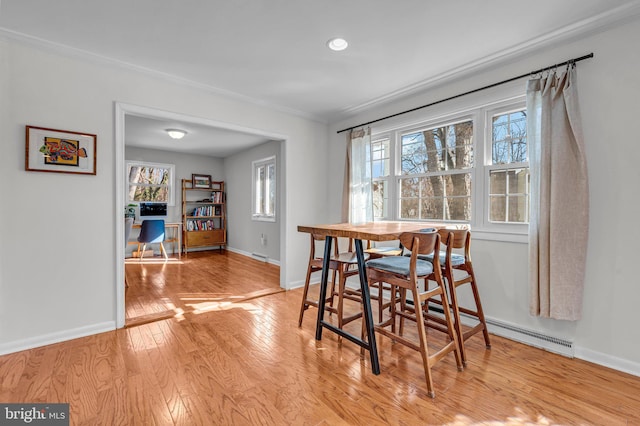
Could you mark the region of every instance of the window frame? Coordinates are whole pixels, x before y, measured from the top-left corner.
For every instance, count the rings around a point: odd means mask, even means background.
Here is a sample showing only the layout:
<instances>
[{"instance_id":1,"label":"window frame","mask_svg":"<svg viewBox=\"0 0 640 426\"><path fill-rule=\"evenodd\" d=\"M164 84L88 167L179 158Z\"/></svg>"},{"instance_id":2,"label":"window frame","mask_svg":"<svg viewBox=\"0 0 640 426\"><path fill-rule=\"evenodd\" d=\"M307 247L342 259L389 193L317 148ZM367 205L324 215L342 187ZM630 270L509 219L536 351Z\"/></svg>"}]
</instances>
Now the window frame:
<instances>
[{"instance_id":1,"label":"window frame","mask_svg":"<svg viewBox=\"0 0 640 426\"><path fill-rule=\"evenodd\" d=\"M484 157L482 167L483 184L484 188L483 195L483 201L482 220L478 225L484 230L491 232L511 234L528 234L529 223L507 222L494 222L490 220L490 202L489 198L490 182L490 175L492 171L501 170L511 170L525 168L529 169L529 162L524 162L501 164L492 164L492 144L493 140L492 125L492 117L503 114L524 110L526 111L526 100L523 95L520 99L506 101L483 108L485 128L484 137ZM529 150L528 141L528 134L527 137L527 150Z\"/></svg>"},{"instance_id":2,"label":"window frame","mask_svg":"<svg viewBox=\"0 0 640 426\"><path fill-rule=\"evenodd\" d=\"M258 160L252 161L252 181L251 206L252 220L257 221L275 222L277 219L277 167L276 155L263 158ZM270 201L268 196L261 200L256 199L259 195L257 184L257 176L259 172L259 168L264 167L267 171L269 166L273 166L273 175L272 186L274 186L273 197L273 212L270 214L264 214L264 208L268 205ZM261 188L261 192L267 194L271 194L266 188ZM263 211L257 211L258 203L262 204ZM265 182L272 182L268 179L265 179Z\"/></svg>"},{"instance_id":3,"label":"window frame","mask_svg":"<svg viewBox=\"0 0 640 426\"><path fill-rule=\"evenodd\" d=\"M495 94L466 107L456 104L457 108L436 108L430 118L421 119L414 114L414 121L402 122L395 120L397 124L388 122L382 126L372 128L372 140L388 137L391 143L392 160L391 181L391 190L389 194L389 219L375 219L373 220L416 221L428 221L437 222L437 220L413 219L403 219L399 218L400 196L400 178L405 177L401 173L401 135L427 128L449 125L470 120L473 124L473 144L474 166L469 169L462 169L458 171L471 173L472 186L471 191L472 208L470 221L443 221L447 223L469 224L476 238L480 239L524 243L528 242L528 223L498 223L489 221L489 174L491 170L510 168L528 167L528 163L518 163L495 165L491 164L491 146L492 136L491 117L497 114L526 109L526 94L512 87L508 93Z\"/></svg>"},{"instance_id":4,"label":"window frame","mask_svg":"<svg viewBox=\"0 0 640 426\"><path fill-rule=\"evenodd\" d=\"M169 177L167 186L168 190L168 199L166 203L169 206L175 206L175 195L176 191L175 183L176 179L175 174L175 164L161 163L143 161L127 160L125 163L125 204L138 204L143 202L146 203L164 203L163 201L143 200L139 200L137 201L129 199L129 188L132 183L129 180L129 171L131 166L135 166L152 167L168 169L169 171Z\"/></svg>"},{"instance_id":5,"label":"window frame","mask_svg":"<svg viewBox=\"0 0 640 426\"><path fill-rule=\"evenodd\" d=\"M375 208L374 211L374 220L378 220L382 221L387 220L393 220L395 210L392 205L392 200L394 199L391 194L395 194L395 192L392 188L394 180L393 172L394 168L395 155L393 147L394 145L390 134L386 133L383 133L371 138L371 150L370 155L373 155L373 144L387 141L389 145L388 151L389 155L389 172L386 176L378 177L373 177L373 167L371 167L371 171L372 189L374 182L383 182L385 189L387 198L386 199L386 214L387 215L375 218ZM371 159L370 164L373 165L373 159Z\"/></svg>"},{"instance_id":6,"label":"window frame","mask_svg":"<svg viewBox=\"0 0 640 426\"><path fill-rule=\"evenodd\" d=\"M477 161L475 135L477 130L476 126L475 115L468 111L452 114L412 126L395 129L395 144L392 148L395 152L397 160L396 165L396 169L391 171L395 178L395 191L396 196L394 200L395 210L395 220L402 221L414 221L418 222L423 221L467 224L471 222L475 214L473 206L474 194L474 188L476 179L475 170L475 165ZM470 174L472 184L470 193L470 197L472 202L471 221L461 220L427 219L409 219L400 217L402 196L400 183L402 179L411 178L420 178L432 176L447 176ZM402 136L408 134L417 133L438 128L457 125L456 124L471 122L472 126L472 140L471 147L473 151L473 166L465 169L439 170L423 173L417 173L412 175L406 174L402 174Z\"/></svg>"}]
</instances>

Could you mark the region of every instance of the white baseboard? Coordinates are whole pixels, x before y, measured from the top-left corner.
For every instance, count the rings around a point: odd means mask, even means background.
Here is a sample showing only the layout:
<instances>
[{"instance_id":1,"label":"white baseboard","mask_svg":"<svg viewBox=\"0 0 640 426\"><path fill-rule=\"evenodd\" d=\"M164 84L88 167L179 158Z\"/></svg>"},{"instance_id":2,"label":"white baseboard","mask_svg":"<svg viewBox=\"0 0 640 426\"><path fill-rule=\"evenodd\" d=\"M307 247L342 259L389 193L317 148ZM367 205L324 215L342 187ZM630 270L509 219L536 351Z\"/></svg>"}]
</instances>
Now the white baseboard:
<instances>
[{"instance_id":1,"label":"white baseboard","mask_svg":"<svg viewBox=\"0 0 640 426\"><path fill-rule=\"evenodd\" d=\"M0 344L0 355L3 355L61 342L114 330L116 329L116 324L114 320L106 322L62 331L10 342L6 343Z\"/></svg>"},{"instance_id":2,"label":"white baseboard","mask_svg":"<svg viewBox=\"0 0 640 426\"><path fill-rule=\"evenodd\" d=\"M272 259L267 257L263 255L258 256L254 256L253 253L238 249L237 248L227 247L226 249L229 251L249 257L253 259L261 261L278 266L280 266L280 262L277 260Z\"/></svg>"},{"instance_id":3,"label":"white baseboard","mask_svg":"<svg viewBox=\"0 0 640 426\"><path fill-rule=\"evenodd\" d=\"M640 377L640 363L635 362L588 349L575 346L575 357L596 364Z\"/></svg>"}]
</instances>

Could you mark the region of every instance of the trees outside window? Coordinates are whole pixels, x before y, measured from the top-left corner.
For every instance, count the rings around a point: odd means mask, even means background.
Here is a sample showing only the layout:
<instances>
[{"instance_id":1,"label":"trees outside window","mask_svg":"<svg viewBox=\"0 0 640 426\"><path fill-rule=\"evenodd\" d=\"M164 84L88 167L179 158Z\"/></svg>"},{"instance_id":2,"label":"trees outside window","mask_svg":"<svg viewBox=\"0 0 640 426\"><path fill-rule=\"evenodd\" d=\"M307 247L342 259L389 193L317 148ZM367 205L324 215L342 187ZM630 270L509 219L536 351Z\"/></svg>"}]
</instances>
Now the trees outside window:
<instances>
[{"instance_id":1,"label":"trees outside window","mask_svg":"<svg viewBox=\"0 0 640 426\"><path fill-rule=\"evenodd\" d=\"M142 162L126 162L128 188L127 193L127 202L131 203L146 202L151 202L166 203L169 205L174 205L174 182L175 166L171 164L165 164Z\"/></svg>"},{"instance_id":2,"label":"trees outside window","mask_svg":"<svg viewBox=\"0 0 640 426\"><path fill-rule=\"evenodd\" d=\"M526 127L526 108L522 96L512 100L474 108L425 124L394 128L378 132L373 128L370 156L373 187L374 219L381 220L444 221L471 225L475 229L505 233L526 234L529 217L529 175Z\"/></svg>"}]
</instances>

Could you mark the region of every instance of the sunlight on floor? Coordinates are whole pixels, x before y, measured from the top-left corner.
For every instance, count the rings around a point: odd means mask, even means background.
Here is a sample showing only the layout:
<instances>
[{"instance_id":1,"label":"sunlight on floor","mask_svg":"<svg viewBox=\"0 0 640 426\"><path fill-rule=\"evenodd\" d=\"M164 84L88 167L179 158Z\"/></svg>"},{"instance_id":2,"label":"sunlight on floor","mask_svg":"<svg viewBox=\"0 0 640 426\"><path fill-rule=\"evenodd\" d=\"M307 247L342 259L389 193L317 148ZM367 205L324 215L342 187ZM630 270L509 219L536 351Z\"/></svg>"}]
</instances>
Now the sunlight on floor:
<instances>
[{"instance_id":1,"label":"sunlight on floor","mask_svg":"<svg viewBox=\"0 0 640 426\"><path fill-rule=\"evenodd\" d=\"M193 309L191 313L195 314L199 314L216 311L225 311L233 309L242 309L251 312L257 313L262 311L262 309L250 303L235 303L230 301L226 301L220 302L212 301L214 302L204 302L193 304L185 304Z\"/></svg>"},{"instance_id":2,"label":"sunlight on floor","mask_svg":"<svg viewBox=\"0 0 640 426\"><path fill-rule=\"evenodd\" d=\"M139 265L152 264L165 264L180 265L184 264L184 261L174 258L170 258L166 260L163 258L160 257L156 258L145 258L141 261L140 259L136 258L125 258L125 264Z\"/></svg>"},{"instance_id":3,"label":"sunlight on floor","mask_svg":"<svg viewBox=\"0 0 640 426\"><path fill-rule=\"evenodd\" d=\"M470 419L464 415L457 415L454 421L450 423L446 423L447 426L504 426L508 425L519 426L541 425L541 426L557 424L550 419L542 415L538 414L536 419L532 420L530 415L528 415L520 409L516 407L516 414L504 420L497 420L477 422Z\"/></svg>"}]
</instances>

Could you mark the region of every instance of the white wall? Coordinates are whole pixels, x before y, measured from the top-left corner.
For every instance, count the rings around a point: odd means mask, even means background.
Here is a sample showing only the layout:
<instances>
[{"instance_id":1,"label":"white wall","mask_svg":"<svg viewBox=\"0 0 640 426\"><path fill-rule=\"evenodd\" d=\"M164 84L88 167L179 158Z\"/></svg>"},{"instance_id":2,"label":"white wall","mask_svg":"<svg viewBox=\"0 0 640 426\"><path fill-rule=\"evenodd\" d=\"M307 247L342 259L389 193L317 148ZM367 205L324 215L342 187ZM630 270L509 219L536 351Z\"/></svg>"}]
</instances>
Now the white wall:
<instances>
[{"instance_id":1,"label":"white wall","mask_svg":"<svg viewBox=\"0 0 640 426\"><path fill-rule=\"evenodd\" d=\"M303 223L316 223L327 219L326 187L318 185L310 193L307 182L323 182L327 155L327 125L255 104L216 95L210 92L102 62L0 38L0 110L2 118L4 166L0 168L1 207L0 214L0 354L115 328L116 315L116 268L115 219L120 220L122 212L116 212L114 121L115 102L148 107L286 135L287 180L284 184L288 200L284 214L286 256L281 262L284 286L301 281L305 273L308 240L295 227ZM28 172L24 171L24 143L25 125L97 133L97 176Z\"/></svg>"},{"instance_id":2,"label":"white wall","mask_svg":"<svg viewBox=\"0 0 640 426\"><path fill-rule=\"evenodd\" d=\"M271 261L280 262L280 244L281 212L280 203L283 193L279 184L283 175L281 169L284 165L280 153L282 141L271 141L224 159L227 183L227 213L230 219L228 223L228 237L229 249L246 254L257 253L265 255ZM276 222L252 221L252 162L272 156L276 156L276 191ZM265 237L263 246L261 235Z\"/></svg>"},{"instance_id":3,"label":"white wall","mask_svg":"<svg viewBox=\"0 0 640 426\"><path fill-rule=\"evenodd\" d=\"M636 45L640 37L640 23L636 20L623 26L567 43L553 45L536 54L530 54L463 80L362 113L355 117L330 125L330 187L341 187L342 181L341 166L344 162L345 134L335 134L338 130L442 99L591 52L596 56L578 64L579 89L590 179L590 228L585 290L583 319L576 322L557 321L532 317L528 312L527 266L528 246L524 243L476 240L473 245L473 256L486 313L489 317L548 335L574 341L576 356L640 375L640 341L635 316L640 296L640 286L636 269L640 231L636 224L640 215L640 170L638 163L640 152L636 128L640 90L640 51ZM427 109L397 119L411 121L448 108L454 110L456 101L433 109ZM329 192L332 220L338 220L340 213L340 193ZM488 91L482 95L465 98L459 101L472 103L484 97L491 98L496 92ZM523 79L520 83L523 91L525 83Z\"/></svg>"}]
</instances>

